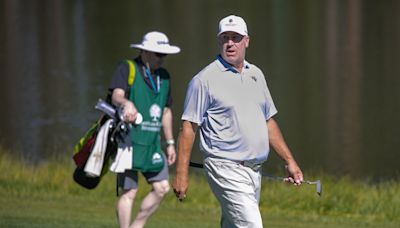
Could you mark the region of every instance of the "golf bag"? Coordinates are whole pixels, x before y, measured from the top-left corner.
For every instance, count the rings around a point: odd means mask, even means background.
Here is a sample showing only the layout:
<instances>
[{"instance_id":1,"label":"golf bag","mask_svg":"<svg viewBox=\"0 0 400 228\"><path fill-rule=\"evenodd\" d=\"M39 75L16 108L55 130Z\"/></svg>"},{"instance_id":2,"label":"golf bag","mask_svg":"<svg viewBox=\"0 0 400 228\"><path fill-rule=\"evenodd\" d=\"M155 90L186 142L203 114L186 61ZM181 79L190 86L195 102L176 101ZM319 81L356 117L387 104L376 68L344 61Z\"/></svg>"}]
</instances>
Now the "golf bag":
<instances>
[{"instance_id":1,"label":"golf bag","mask_svg":"<svg viewBox=\"0 0 400 228\"><path fill-rule=\"evenodd\" d=\"M107 102L100 99L95 108L103 112L101 116L89 129L74 147L73 152L74 152L73 159L76 165L73 175L73 180L81 186L87 189L93 189L97 187L102 177L106 174L111 163L112 158L116 155L118 147L118 142L128 134L130 126L122 120L122 108L115 109L111 104L111 94L107 94ZM135 64L129 60L125 60L129 66L128 86L132 86L134 82L136 71ZM96 153L94 154L94 148ZM102 126L107 125L107 127Z\"/></svg>"},{"instance_id":2,"label":"golf bag","mask_svg":"<svg viewBox=\"0 0 400 228\"><path fill-rule=\"evenodd\" d=\"M109 104L100 99L95 108L107 114L102 116L89 130L81 139L75 147L75 153L73 159L77 167L76 168L73 175L74 180L80 185L88 189L92 189L96 187L108 169L111 164L111 160L115 157L118 148L118 144L122 142L127 136L132 125L123 121L122 116L122 111L121 107L116 110Z\"/></svg>"}]
</instances>

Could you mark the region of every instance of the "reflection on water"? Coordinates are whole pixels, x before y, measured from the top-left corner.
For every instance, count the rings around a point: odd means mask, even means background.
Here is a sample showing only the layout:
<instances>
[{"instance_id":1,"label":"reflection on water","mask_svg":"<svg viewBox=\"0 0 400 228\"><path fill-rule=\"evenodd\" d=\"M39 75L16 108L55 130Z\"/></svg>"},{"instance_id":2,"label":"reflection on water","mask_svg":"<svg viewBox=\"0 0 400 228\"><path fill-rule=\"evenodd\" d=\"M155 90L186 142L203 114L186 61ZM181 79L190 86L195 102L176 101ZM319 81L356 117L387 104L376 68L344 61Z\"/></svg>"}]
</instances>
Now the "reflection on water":
<instances>
[{"instance_id":1,"label":"reflection on water","mask_svg":"<svg viewBox=\"0 0 400 228\"><path fill-rule=\"evenodd\" d=\"M227 6L221 1L145 1L123 1L119 4L95 1L40 1L4 0L2 9L0 47L1 72L0 97L0 144L34 162L41 161L52 156L69 156L73 144L98 115L93 107L98 98L104 96L115 66L122 58L133 57L138 53L128 47L130 43L140 41L142 35L150 30L160 30L167 33L172 42L182 47L182 54L166 58L166 66L172 74L175 120L175 136L178 132L186 85L192 76L215 57L217 50L215 42L216 27L219 19L233 12L244 17L248 23L251 41L247 54L248 60L263 69L279 112L277 118L289 144L304 169L322 170L331 174L359 176L371 176L389 178L398 173L397 162L400 156L396 151L400 146L399 134L400 94L400 67L398 63L400 32L399 2L391 0L375 2L357 0L344 2L332 0L319 2L297 1L258 1L251 4L236 1ZM265 168L274 172L282 164L273 154ZM197 150L193 156L193 160L201 160Z\"/></svg>"}]
</instances>

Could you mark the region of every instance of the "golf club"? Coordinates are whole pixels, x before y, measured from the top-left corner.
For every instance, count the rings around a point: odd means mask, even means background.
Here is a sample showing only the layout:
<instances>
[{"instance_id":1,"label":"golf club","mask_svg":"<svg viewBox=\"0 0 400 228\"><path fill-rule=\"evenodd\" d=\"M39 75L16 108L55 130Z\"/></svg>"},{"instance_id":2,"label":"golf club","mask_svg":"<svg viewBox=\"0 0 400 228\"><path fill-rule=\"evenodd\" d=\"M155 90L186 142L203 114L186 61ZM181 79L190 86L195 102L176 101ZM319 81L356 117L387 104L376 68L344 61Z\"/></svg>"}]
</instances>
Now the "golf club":
<instances>
[{"instance_id":1,"label":"golf club","mask_svg":"<svg viewBox=\"0 0 400 228\"><path fill-rule=\"evenodd\" d=\"M316 186L316 191L319 196L322 196L322 185L320 180L312 181L304 180L301 182L307 184L311 185L315 184ZM287 178L283 177L274 176L263 172L262 175L262 176L267 178L269 179L283 181L287 182Z\"/></svg>"},{"instance_id":2,"label":"golf club","mask_svg":"<svg viewBox=\"0 0 400 228\"><path fill-rule=\"evenodd\" d=\"M119 122L124 120L123 118L122 111L123 113L122 107L113 108L115 107L113 107L109 104L101 99L99 99L95 107L95 109L102 111L110 117ZM134 124L138 125L142 123L143 119L143 115L142 117L141 113L137 113L137 116L135 121Z\"/></svg>"},{"instance_id":3,"label":"golf club","mask_svg":"<svg viewBox=\"0 0 400 228\"><path fill-rule=\"evenodd\" d=\"M319 196L322 196L322 184L320 180L312 181L304 180L301 182L307 184L311 185L315 184L316 186L316 191ZM266 172L262 172L262 176L265 177L269 179L282 181L286 182L288 178L275 176L265 173ZM202 168L205 166L202 164L197 163L191 162L190 161L189 166L196 168Z\"/></svg>"},{"instance_id":4,"label":"golf club","mask_svg":"<svg viewBox=\"0 0 400 228\"><path fill-rule=\"evenodd\" d=\"M118 142L122 142L128 133L132 126L132 124L125 122L123 118L123 110L121 106L115 108L106 102L101 99L99 99L95 107L95 109L99 110L106 114L111 118L115 121L114 122L112 126L112 130L110 132L110 137L109 137L111 142L117 141ZM136 126L142 123L143 119L143 116L139 113L137 113L137 116L133 126Z\"/></svg>"}]
</instances>

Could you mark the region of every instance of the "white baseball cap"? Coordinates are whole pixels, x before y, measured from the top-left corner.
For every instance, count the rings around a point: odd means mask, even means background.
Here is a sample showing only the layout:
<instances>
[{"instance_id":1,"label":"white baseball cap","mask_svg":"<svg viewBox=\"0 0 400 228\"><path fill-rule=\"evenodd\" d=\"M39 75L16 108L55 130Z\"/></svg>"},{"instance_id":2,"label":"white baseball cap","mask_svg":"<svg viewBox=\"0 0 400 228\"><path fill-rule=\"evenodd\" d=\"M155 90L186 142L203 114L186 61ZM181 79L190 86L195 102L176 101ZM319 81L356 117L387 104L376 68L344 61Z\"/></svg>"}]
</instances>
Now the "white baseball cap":
<instances>
[{"instance_id":1,"label":"white baseball cap","mask_svg":"<svg viewBox=\"0 0 400 228\"><path fill-rule=\"evenodd\" d=\"M244 36L248 36L247 26L243 18L240 17L235 15L229 15L221 20L219 23L219 30L217 36L218 36L224 32L231 31L231 32L235 32Z\"/></svg>"},{"instance_id":2,"label":"white baseball cap","mask_svg":"<svg viewBox=\"0 0 400 228\"><path fill-rule=\"evenodd\" d=\"M180 48L176 46L172 45L169 44L169 40L167 36L163 33L161 32L153 31L144 35L141 44L131 44L130 47L148 51L165 54L175 54L180 52Z\"/></svg>"}]
</instances>

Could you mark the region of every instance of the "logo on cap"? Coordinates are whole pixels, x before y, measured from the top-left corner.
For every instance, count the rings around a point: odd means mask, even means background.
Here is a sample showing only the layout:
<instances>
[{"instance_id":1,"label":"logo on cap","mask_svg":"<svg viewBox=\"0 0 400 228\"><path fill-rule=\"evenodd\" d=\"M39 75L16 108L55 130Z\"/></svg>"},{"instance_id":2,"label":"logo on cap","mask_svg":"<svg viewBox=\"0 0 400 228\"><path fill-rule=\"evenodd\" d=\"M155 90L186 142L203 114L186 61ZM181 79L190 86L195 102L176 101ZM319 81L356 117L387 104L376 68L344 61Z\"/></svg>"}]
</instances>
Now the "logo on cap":
<instances>
[{"instance_id":1,"label":"logo on cap","mask_svg":"<svg viewBox=\"0 0 400 228\"><path fill-rule=\"evenodd\" d=\"M217 35L218 36L224 32L231 31L231 32L235 32L244 36L247 36L248 34L247 30L247 26L245 22L241 17L233 15L229 15L221 20L219 24L219 29Z\"/></svg>"},{"instance_id":2,"label":"logo on cap","mask_svg":"<svg viewBox=\"0 0 400 228\"><path fill-rule=\"evenodd\" d=\"M180 48L176 46L172 45L169 44L169 40L167 36L163 33L161 32L153 31L144 35L143 40L142 38L142 43L138 44L131 44L130 47L136 48L147 51L165 54L175 54L180 52Z\"/></svg>"}]
</instances>

